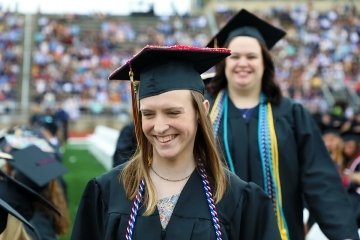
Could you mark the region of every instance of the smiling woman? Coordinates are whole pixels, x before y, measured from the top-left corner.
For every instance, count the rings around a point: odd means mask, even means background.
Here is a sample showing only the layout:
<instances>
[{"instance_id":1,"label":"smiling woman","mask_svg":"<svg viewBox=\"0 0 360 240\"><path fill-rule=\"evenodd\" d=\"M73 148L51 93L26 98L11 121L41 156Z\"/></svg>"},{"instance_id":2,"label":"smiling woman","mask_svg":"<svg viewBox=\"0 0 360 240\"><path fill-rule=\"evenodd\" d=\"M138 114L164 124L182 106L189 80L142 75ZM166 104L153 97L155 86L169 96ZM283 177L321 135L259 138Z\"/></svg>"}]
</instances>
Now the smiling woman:
<instances>
[{"instance_id":1,"label":"smiling woman","mask_svg":"<svg viewBox=\"0 0 360 240\"><path fill-rule=\"evenodd\" d=\"M233 174L228 172L224 166L217 148L208 114L209 102L204 99L204 83L199 75L230 54L227 49L196 48L185 46L162 47L156 46L146 46L144 49L110 75L110 80L132 80L133 110L138 148L132 159L88 183L79 207L73 230L72 239L80 240L85 239L205 239L280 239L270 200L259 187L251 183L245 183Z\"/></svg>"},{"instance_id":2,"label":"smiling woman","mask_svg":"<svg viewBox=\"0 0 360 240\"><path fill-rule=\"evenodd\" d=\"M242 8L209 42L208 47L217 46L226 47L231 50L232 55L216 66L216 74L208 86L210 95L214 102L210 113L215 133L221 147L226 155L225 159L231 171L247 181L254 182L263 188L272 200L282 240L299 240L305 238L303 215L304 200L324 232L329 239L358 239L355 220L350 208L351 204L347 198L341 184L338 174L324 145L317 127L308 111L300 104L288 98L282 96L275 74L275 65L270 51L274 45L284 37L285 32Z\"/></svg>"}]
</instances>

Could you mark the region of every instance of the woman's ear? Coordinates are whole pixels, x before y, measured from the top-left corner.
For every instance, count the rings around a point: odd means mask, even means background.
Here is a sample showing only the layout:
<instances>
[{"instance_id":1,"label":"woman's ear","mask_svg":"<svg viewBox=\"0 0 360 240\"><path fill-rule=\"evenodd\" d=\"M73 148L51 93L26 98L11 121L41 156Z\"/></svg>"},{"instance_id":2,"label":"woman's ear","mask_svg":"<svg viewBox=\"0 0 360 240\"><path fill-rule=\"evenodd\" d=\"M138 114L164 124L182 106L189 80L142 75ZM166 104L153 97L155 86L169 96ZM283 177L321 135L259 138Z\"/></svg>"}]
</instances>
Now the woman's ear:
<instances>
[{"instance_id":1,"label":"woman's ear","mask_svg":"<svg viewBox=\"0 0 360 240\"><path fill-rule=\"evenodd\" d=\"M206 115L207 114L209 113L210 105L210 104L208 100L204 100L203 103L203 105L206 111Z\"/></svg>"}]
</instances>

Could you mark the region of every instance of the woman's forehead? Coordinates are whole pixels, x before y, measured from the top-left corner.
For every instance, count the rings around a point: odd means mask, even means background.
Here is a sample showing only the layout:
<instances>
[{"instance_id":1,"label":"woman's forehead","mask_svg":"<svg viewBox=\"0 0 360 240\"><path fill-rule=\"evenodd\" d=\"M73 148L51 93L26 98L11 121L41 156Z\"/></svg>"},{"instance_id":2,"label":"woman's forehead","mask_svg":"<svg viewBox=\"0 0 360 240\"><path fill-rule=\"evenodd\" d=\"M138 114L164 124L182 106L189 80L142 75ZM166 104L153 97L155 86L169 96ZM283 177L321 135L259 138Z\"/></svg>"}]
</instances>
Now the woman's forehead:
<instances>
[{"instance_id":1,"label":"woman's forehead","mask_svg":"<svg viewBox=\"0 0 360 240\"><path fill-rule=\"evenodd\" d=\"M188 105L190 103L191 105L191 95L190 90L171 90L173 91L169 91L153 96L144 98L140 100L140 110L156 106L157 107L164 107L169 108L184 107Z\"/></svg>"}]
</instances>

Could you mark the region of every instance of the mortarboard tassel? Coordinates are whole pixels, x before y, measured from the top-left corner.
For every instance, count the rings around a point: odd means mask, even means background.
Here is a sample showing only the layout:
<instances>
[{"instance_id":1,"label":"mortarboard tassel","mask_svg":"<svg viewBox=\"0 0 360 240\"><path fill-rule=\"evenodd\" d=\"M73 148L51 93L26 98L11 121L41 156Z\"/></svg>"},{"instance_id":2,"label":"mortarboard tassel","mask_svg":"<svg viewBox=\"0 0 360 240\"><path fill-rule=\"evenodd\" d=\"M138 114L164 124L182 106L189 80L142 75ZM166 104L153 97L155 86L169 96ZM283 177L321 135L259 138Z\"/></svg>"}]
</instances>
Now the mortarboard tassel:
<instances>
[{"instance_id":1,"label":"mortarboard tassel","mask_svg":"<svg viewBox=\"0 0 360 240\"><path fill-rule=\"evenodd\" d=\"M130 67L129 75L131 82L131 89L132 107L133 119L135 128L136 138L138 144L140 144L141 138L141 128L139 125L139 114L137 104L137 96L136 98L137 92L137 85L134 80L134 74L131 68Z\"/></svg>"}]
</instances>

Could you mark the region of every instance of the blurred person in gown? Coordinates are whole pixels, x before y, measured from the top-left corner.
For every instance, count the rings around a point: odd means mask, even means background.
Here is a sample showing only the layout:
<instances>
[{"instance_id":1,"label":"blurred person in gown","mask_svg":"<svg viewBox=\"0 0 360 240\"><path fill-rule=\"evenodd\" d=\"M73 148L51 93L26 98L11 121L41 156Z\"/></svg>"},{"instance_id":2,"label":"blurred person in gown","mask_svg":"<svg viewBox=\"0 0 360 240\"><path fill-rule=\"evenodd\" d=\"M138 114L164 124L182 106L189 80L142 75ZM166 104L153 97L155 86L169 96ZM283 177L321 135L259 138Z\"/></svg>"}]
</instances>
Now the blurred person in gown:
<instances>
[{"instance_id":1,"label":"blurred person in gown","mask_svg":"<svg viewBox=\"0 0 360 240\"><path fill-rule=\"evenodd\" d=\"M285 32L263 20L246 10L242 9L211 39L207 47L224 47L230 49L232 54L216 66L216 74L208 85L208 91L212 99L212 107L210 115L215 133L225 157L225 161L232 172L237 174L242 180L254 182L263 188L273 202L278 224L282 239L305 239L303 217L304 202L326 236L331 239L359 239L354 214L350 206L350 202L342 185L335 166L327 151L318 128L308 111L302 105L282 96L280 89L275 80L275 67L270 51L277 42L284 37Z\"/></svg>"}]
</instances>

